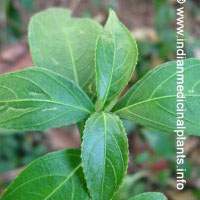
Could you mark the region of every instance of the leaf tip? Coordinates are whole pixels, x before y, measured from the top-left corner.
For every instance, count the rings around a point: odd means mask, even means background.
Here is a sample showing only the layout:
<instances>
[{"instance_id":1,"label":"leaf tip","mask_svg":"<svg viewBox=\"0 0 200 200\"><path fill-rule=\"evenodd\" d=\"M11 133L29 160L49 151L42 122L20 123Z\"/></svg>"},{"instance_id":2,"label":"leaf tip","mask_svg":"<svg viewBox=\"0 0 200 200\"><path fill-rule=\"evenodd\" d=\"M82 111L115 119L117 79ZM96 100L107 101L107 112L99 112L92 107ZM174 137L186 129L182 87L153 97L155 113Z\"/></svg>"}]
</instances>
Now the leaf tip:
<instances>
[{"instance_id":1,"label":"leaf tip","mask_svg":"<svg viewBox=\"0 0 200 200\"><path fill-rule=\"evenodd\" d=\"M114 10L113 9L109 9L109 13L108 18L106 24L107 25L108 24L112 24L114 22L118 22L119 20Z\"/></svg>"}]
</instances>

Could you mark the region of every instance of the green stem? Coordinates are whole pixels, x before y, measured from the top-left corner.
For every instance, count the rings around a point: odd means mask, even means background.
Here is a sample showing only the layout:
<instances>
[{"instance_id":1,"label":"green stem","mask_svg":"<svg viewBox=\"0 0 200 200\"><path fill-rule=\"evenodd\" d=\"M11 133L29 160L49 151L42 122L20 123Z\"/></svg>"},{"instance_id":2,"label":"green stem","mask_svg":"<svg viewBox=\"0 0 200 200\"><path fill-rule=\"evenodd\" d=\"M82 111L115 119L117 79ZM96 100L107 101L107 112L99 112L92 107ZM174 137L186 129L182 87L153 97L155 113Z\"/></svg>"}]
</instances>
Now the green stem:
<instances>
[{"instance_id":1,"label":"green stem","mask_svg":"<svg viewBox=\"0 0 200 200\"><path fill-rule=\"evenodd\" d=\"M83 134L85 123L85 121L81 121L83 122L79 122L77 125L79 130L81 142L82 142Z\"/></svg>"}]
</instances>

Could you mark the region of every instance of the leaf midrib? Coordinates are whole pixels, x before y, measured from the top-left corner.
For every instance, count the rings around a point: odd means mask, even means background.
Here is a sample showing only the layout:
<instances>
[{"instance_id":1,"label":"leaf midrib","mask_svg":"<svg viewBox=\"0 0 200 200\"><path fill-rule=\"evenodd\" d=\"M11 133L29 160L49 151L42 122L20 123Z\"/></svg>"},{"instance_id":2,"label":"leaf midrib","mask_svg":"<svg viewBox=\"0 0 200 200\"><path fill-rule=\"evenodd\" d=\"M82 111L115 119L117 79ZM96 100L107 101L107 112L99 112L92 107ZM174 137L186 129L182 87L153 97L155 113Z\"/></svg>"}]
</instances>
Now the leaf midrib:
<instances>
[{"instance_id":1,"label":"leaf midrib","mask_svg":"<svg viewBox=\"0 0 200 200\"><path fill-rule=\"evenodd\" d=\"M113 58L112 63L111 74L107 89L106 90L105 97L104 95L103 106L107 100L108 97L110 92L112 82L115 65L116 53L117 48L116 50L115 34L114 36L113 32L111 32L113 39L112 37L113 41L113 49L114 47Z\"/></svg>"},{"instance_id":2,"label":"leaf midrib","mask_svg":"<svg viewBox=\"0 0 200 200\"><path fill-rule=\"evenodd\" d=\"M145 103L151 102L152 100L152 102L158 100L168 98L173 98L177 96L175 95L170 95L166 96L163 96L157 97L150 99L149 99L135 103L128 106L127 106L115 111L115 113L117 113L128 109L139 105ZM200 95L186 95L186 97L200 97Z\"/></svg>"},{"instance_id":3,"label":"leaf midrib","mask_svg":"<svg viewBox=\"0 0 200 200\"><path fill-rule=\"evenodd\" d=\"M51 174L37 177L25 182L26 183L24 183L20 185L14 190L7 194L6 198L15 192L20 188L27 184L39 179L49 177L53 177L57 176L61 177L65 177L66 179L59 184L47 197L46 196L44 200L46 200L50 197L60 188L72 177L81 166L81 164L79 164L67 177L63 175L59 174Z\"/></svg>"},{"instance_id":4,"label":"leaf midrib","mask_svg":"<svg viewBox=\"0 0 200 200\"><path fill-rule=\"evenodd\" d=\"M81 166L81 164L79 164L66 178L66 179L57 186L44 200L47 200L55 193L70 179L76 172Z\"/></svg>"},{"instance_id":5,"label":"leaf midrib","mask_svg":"<svg viewBox=\"0 0 200 200\"><path fill-rule=\"evenodd\" d=\"M16 99L12 100L0 101L0 105L2 102L3 104L10 103L16 103L20 102L18 103L29 102L37 102L46 103L50 103L60 105L67 107L70 107L81 110L85 112L89 113L91 112L87 109L77 106L72 105L59 102L55 101L48 100L42 99Z\"/></svg>"},{"instance_id":6,"label":"leaf midrib","mask_svg":"<svg viewBox=\"0 0 200 200\"><path fill-rule=\"evenodd\" d=\"M72 66L74 76L75 82L79 85L78 75L77 70L76 64L73 56L73 51L70 43L68 39L67 41L66 42L69 50L72 64L73 68ZM66 33L67 37L68 38L68 36Z\"/></svg>"},{"instance_id":7,"label":"leaf midrib","mask_svg":"<svg viewBox=\"0 0 200 200\"><path fill-rule=\"evenodd\" d=\"M157 67L154 71L149 70L151 71L147 72L146 76L138 81L135 86L136 86L134 91L132 93L128 100L126 105L130 103L128 102L130 102L132 98L137 92L146 82L148 80L152 78L152 76L159 72L161 70L167 68L165 67L169 67L169 64L174 61L170 61L166 63L165 64L165 65L161 67ZM186 69L184 69L184 73L189 70L190 70L195 67L199 65L200 64L194 64ZM167 80L170 79L177 74L178 73L173 73L175 74L170 75L170 78L168 76ZM156 89L159 88L161 84L157 86ZM162 82L166 82L166 80L165 80ZM151 92L154 93L154 92L155 91Z\"/></svg>"}]
</instances>

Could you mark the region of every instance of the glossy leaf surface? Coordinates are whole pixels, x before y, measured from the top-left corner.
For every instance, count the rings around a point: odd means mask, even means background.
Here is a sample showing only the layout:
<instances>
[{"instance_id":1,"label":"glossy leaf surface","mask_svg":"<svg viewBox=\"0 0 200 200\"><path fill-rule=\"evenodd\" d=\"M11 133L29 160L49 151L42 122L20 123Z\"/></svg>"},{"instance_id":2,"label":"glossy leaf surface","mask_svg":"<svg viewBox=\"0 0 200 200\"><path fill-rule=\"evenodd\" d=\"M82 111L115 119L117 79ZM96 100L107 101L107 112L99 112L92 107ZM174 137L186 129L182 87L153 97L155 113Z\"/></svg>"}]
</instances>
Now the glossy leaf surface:
<instances>
[{"instance_id":1,"label":"glossy leaf surface","mask_svg":"<svg viewBox=\"0 0 200 200\"><path fill-rule=\"evenodd\" d=\"M118 188L125 174L127 169L128 155L128 148L126 134L123 127L122 123L117 116L112 114L102 113L95 113L87 120L85 128L83 137L82 152L82 156L83 168L86 180L91 196L93 200L106 200L111 199L114 193Z\"/></svg>"},{"instance_id":2,"label":"glossy leaf surface","mask_svg":"<svg viewBox=\"0 0 200 200\"><path fill-rule=\"evenodd\" d=\"M0 76L0 128L15 130L42 130L53 127L58 127L75 123L87 117L93 109L92 103L82 90L72 82L55 73L43 68L33 67L35 68L29 68L25 70L7 74Z\"/></svg>"},{"instance_id":3,"label":"glossy leaf surface","mask_svg":"<svg viewBox=\"0 0 200 200\"><path fill-rule=\"evenodd\" d=\"M83 175L81 166L80 157L80 150L65 150L61 151L50 153L32 162L14 181L8 188L2 197L1 200L38 200L73 200L87 200L89 199Z\"/></svg>"},{"instance_id":4,"label":"glossy leaf surface","mask_svg":"<svg viewBox=\"0 0 200 200\"><path fill-rule=\"evenodd\" d=\"M77 83L83 88L92 82L94 78L94 64L95 48L96 40L101 31L101 26L94 21L88 19L70 18L68 12L63 9L56 9L48 9L39 13L32 17L29 27L29 43L32 55L33 61L36 66L43 67L53 70L70 79L75 81Z\"/></svg>"},{"instance_id":5,"label":"glossy leaf surface","mask_svg":"<svg viewBox=\"0 0 200 200\"><path fill-rule=\"evenodd\" d=\"M183 87L177 86L176 81L177 78L176 74L176 62L172 61L161 65L158 67L152 70L133 86L114 108L114 110L120 117L131 120L146 126L163 131L170 132L176 129L176 103L177 91L180 97L182 88ZM185 99L184 104L185 108L184 114L184 118L186 130L188 134L200 135L200 83L199 79L200 75L200 60L196 59L187 59L184 63L184 91ZM182 105L178 104L177 108L180 112Z\"/></svg>"},{"instance_id":6,"label":"glossy leaf surface","mask_svg":"<svg viewBox=\"0 0 200 200\"><path fill-rule=\"evenodd\" d=\"M137 60L137 48L135 39L131 35L131 34L126 28L118 19L116 15L113 11L110 11L109 17L107 22L104 28L104 32L98 40L97 44L96 55L96 71L97 93L98 99L97 106L100 111L104 105L117 97L126 85L130 79L135 67Z\"/></svg>"}]
</instances>

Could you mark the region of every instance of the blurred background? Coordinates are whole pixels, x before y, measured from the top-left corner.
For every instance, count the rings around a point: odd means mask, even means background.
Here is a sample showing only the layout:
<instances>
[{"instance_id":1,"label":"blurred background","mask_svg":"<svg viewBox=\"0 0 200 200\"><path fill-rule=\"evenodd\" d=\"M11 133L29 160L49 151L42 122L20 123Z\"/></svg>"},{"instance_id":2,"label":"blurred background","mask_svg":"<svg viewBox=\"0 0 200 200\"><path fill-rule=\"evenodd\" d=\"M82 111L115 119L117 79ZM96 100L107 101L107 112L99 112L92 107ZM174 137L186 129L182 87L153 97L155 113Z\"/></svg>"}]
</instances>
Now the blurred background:
<instances>
[{"instance_id":1,"label":"blurred background","mask_svg":"<svg viewBox=\"0 0 200 200\"><path fill-rule=\"evenodd\" d=\"M159 64L175 58L176 43L175 22L176 15L175 10L177 3L173 0L85 0L0 0L0 73L16 70L33 65L31 59L27 42L27 27L29 19L35 13L46 8L54 6L67 8L71 10L74 16L92 18L102 24L104 24L107 17L109 8L113 8L117 13L121 21L126 25L136 38L138 42L139 54L139 61L136 68L136 71L130 82L128 88L132 85L150 69ZM130 155L128 173L118 195L118 200L126 200L130 196L147 191L160 191L164 193L172 200L200 200L200 139L192 136L187 139L185 145L185 150L187 157L187 161L185 164L187 180L187 184L184 191L180 192L176 192L175 168L176 170L175 155L175 135L148 130L138 125L128 121L123 121L128 133ZM38 132L10 134L0 130L0 193L20 171L26 165L36 158L48 152L64 148L79 147L80 143L78 128L75 126L59 129L52 129L44 133ZM185 15L186 19L186 47L187 57L200 57L200 2L197 0L188 0L185 5L186 9Z\"/></svg>"}]
</instances>

